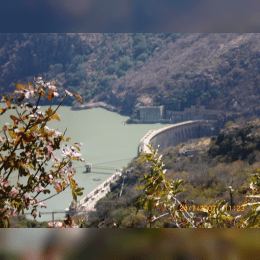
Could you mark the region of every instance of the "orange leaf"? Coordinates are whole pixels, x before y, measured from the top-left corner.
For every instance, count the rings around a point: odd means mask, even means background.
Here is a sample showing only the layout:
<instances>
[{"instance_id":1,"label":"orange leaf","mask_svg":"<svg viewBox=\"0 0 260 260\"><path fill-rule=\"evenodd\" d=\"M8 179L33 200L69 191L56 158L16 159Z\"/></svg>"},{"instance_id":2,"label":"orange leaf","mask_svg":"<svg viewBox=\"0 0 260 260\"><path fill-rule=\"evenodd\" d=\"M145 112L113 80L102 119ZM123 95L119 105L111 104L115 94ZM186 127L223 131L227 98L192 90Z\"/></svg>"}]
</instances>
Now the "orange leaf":
<instances>
[{"instance_id":1,"label":"orange leaf","mask_svg":"<svg viewBox=\"0 0 260 260\"><path fill-rule=\"evenodd\" d=\"M61 191L60 187L58 185L56 189L57 193L60 193Z\"/></svg>"},{"instance_id":2,"label":"orange leaf","mask_svg":"<svg viewBox=\"0 0 260 260\"><path fill-rule=\"evenodd\" d=\"M0 115L2 115L6 110L7 109L0 109Z\"/></svg>"},{"instance_id":3,"label":"orange leaf","mask_svg":"<svg viewBox=\"0 0 260 260\"><path fill-rule=\"evenodd\" d=\"M9 108L11 107L11 104L8 100L6 103Z\"/></svg>"},{"instance_id":4,"label":"orange leaf","mask_svg":"<svg viewBox=\"0 0 260 260\"><path fill-rule=\"evenodd\" d=\"M27 84L28 86L32 85L29 81Z\"/></svg>"},{"instance_id":5,"label":"orange leaf","mask_svg":"<svg viewBox=\"0 0 260 260\"><path fill-rule=\"evenodd\" d=\"M44 92L43 92L41 92L41 96L43 96L44 98L45 94Z\"/></svg>"},{"instance_id":6,"label":"orange leaf","mask_svg":"<svg viewBox=\"0 0 260 260\"><path fill-rule=\"evenodd\" d=\"M78 99L82 104L82 98L79 94L75 93L73 93L74 96L78 98Z\"/></svg>"},{"instance_id":7,"label":"orange leaf","mask_svg":"<svg viewBox=\"0 0 260 260\"><path fill-rule=\"evenodd\" d=\"M21 141L20 146L21 149L24 149L23 141Z\"/></svg>"},{"instance_id":8,"label":"orange leaf","mask_svg":"<svg viewBox=\"0 0 260 260\"><path fill-rule=\"evenodd\" d=\"M30 142L34 140L34 137L32 135L28 135L30 136L27 136L27 140L25 141Z\"/></svg>"},{"instance_id":9,"label":"orange leaf","mask_svg":"<svg viewBox=\"0 0 260 260\"><path fill-rule=\"evenodd\" d=\"M50 138L55 132L56 131L53 131L49 133Z\"/></svg>"},{"instance_id":10,"label":"orange leaf","mask_svg":"<svg viewBox=\"0 0 260 260\"><path fill-rule=\"evenodd\" d=\"M70 142L69 141L71 138L69 136L67 139L66 137L66 142Z\"/></svg>"},{"instance_id":11,"label":"orange leaf","mask_svg":"<svg viewBox=\"0 0 260 260\"><path fill-rule=\"evenodd\" d=\"M8 131L10 137L13 138L13 134L11 130Z\"/></svg>"},{"instance_id":12,"label":"orange leaf","mask_svg":"<svg viewBox=\"0 0 260 260\"><path fill-rule=\"evenodd\" d=\"M19 88L26 88L26 86L18 83L16 83L16 86Z\"/></svg>"},{"instance_id":13,"label":"orange leaf","mask_svg":"<svg viewBox=\"0 0 260 260\"><path fill-rule=\"evenodd\" d=\"M18 118L13 115L10 115L10 118L14 121L20 121Z\"/></svg>"},{"instance_id":14,"label":"orange leaf","mask_svg":"<svg viewBox=\"0 0 260 260\"><path fill-rule=\"evenodd\" d=\"M51 100L52 99L54 95L53 96L53 91L51 91L48 96L47 99L47 100Z\"/></svg>"},{"instance_id":15,"label":"orange leaf","mask_svg":"<svg viewBox=\"0 0 260 260\"><path fill-rule=\"evenodd\" d=\"M57 114L53 114L51 117L52 119L56 119L56 120L60 121L60 119L58 115Z\"/></svg>"}]
</instances>

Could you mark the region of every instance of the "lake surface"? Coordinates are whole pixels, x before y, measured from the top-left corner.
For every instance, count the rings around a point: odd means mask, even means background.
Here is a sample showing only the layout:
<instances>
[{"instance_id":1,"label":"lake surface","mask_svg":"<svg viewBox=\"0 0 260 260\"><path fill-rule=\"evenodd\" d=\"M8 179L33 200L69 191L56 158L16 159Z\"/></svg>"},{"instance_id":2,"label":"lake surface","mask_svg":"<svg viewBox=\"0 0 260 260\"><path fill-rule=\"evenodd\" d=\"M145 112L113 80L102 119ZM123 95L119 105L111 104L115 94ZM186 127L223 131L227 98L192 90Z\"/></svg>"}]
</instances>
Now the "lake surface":
<instances>
[{"instance_id":1,"label":"lake surface","mask_svg":"<svg viewBox=\"0 0 260 260\"><path fill-rule=\"evenodd\" d=\"M91 173L85 173L84 163L100 164L102 166L114 167L118 169L126 166L137 154L138 145L141 138L151 129L158 129L167 125L159 124L141 124L123 125L122 123L129 118L116 113L108 111L102 108L98 108L76 111L71 110L70 107L63 106L56 112L62 121L53 120L49 122L48 126L62 133L67 129L65 137L71 137L71 142L83 142L80 153L85 160L85 163L75 161L75 167L76 171L75 178L78 182L79 186L85 188L81 197L77 197L80 199L96 187L116 171L110 170L93 169ZM39 208L39 212L63 211L68 207L72 200L71 190L68 188L64 192L46 201L47 208ZM16 116L16 111L12 110L0 116L0 128L7 122L11 122L10 112ZM42 214L41 218L37 218L38 221L51 221L52 214ZM42 195L39 199L44 199L57 192L53 190L51 194ZM59 217L63 218L65 214L55 214L55 218ZM47 107L42 106L40 110L44 111ZM100 178L100 181L94 181L93 178ZM16 181L16 176L9 181ZM32 219L31 215L27 215L28 219ZM0 107L5 107L5 104L0 104ZM61 152L56 154L61 157Z\"/></svg>"}]
</instances>

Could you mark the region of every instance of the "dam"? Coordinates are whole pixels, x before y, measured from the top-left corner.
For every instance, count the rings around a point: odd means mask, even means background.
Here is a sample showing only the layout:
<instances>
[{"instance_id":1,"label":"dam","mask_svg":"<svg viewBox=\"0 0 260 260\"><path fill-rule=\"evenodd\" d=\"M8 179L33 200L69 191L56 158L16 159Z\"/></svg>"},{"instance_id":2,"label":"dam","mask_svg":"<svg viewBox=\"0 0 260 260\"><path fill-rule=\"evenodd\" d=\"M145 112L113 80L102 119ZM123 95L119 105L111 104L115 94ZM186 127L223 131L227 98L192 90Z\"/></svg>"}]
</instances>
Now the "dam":
<instances>
[{"instance_id":1,"label":"dam","mask_svg":"<svg viewBox=\"0 0 260 260\"><path fill-rule=\"evenodd\" d=\"M155 130L150 130L140 141L138 148L138 156L142 153L150 153L149 149L145 144L152 144L153 149L155 149L160 145L158 149L160 153L161 152L168 147L177 145L190 139L200 138L204 136L210 136L218 133L219 130L216 124L217 120L197 120L193 121L189 121L178 123ZM110 192L110 184L118 180L121 176L127 179L127 175L122 176L122 170L116 172L97 187L77 202L76 205L71 205L67 213L73 213L73 211L79 211L84 209L86 211L95 211L95 206L98 200L105 196L106 194ZM123 187L123 183L120 194L121 195ZM77 216L83 215L80 212Z\"/></svg>"},{"instance_id":2,"label":"dam","mask_svg":"<svg viewBox=\"0 0 260 260\"><path fill-rule=\"evenodd\" d=\"M80 211L84 209L84 211L95 211L95 206L98 200L99 200L103 197L109 192L110 192L110 184L116 181L122 174L121 170L120 170L118 171L117 171L111 176L99 185L93 190L85 196L79 200L76 204L72 205L70 203L70 207L67 211L68 214L73 214L73 211ZM78 213L77 215L78 217L82 214Z\"/></svg>"},{"instance_id":3,"label":"dam","mask_svg":"<svg viewBox=\"0 0 260 260\"><path fill-rule=\"evenodd\" d=\"M187 121L175 124L161 128L157 130L150 130L140 141L138 148L138 157L142 153L149 153L150 151L146 145L148 144L152 145L153 149L157 149L160 153L168 147L172 146L176 146L181 143L185 142L189 139L193 139L198 138L205 136L209 136L218 134L219 130L216 124L218 122L215 120L195 120L193 121Z\"/></svg>"}]
</instances>

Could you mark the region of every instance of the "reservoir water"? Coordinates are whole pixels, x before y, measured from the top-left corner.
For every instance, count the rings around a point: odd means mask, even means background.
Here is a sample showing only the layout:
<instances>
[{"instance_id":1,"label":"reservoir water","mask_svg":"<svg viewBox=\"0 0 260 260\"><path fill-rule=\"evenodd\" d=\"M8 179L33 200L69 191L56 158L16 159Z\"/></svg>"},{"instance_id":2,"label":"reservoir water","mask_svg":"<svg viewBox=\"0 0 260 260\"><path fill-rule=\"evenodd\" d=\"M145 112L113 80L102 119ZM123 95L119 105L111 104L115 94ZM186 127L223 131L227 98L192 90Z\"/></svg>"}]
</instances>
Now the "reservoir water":
<instances>
[{"instance_id":1,"label":"reservoir water","mask_svg":"<svg viewBox=\"0 0 260 260\"><path fill-rule=\"evenodd\" d=\"M116 171L110 170L93 169L91 173L85 173L84 163L100 164L102 166L114 167L118 169L126 166L133 158L137 156L137 150L140 139L151 129L158 129L167 125L159 124L141 124L123 125L123 122L129 118L116 113L108 111L102 108L97 108L85 110L74 111L69 108L71 107L61 106L57 112L61 121L54 120L50 121L48 126L62 133L67 129L65 137L71 137L71 142L81 142L83 145L80 152L85 160L85 163L75 161L76 172L75 177L80 187L84 187L83 195L77 198L78 200L91 191ZM47 208L39 208L39 212L63 211L68 207L72 200L72 195L69 186L65 191L46 201ZM0 128L7 122L11 122L10 116L10 112L15 115L15 110L11 110L0 116ZM51 221L52 214L42 214L40 218L36 217L38 221ZM52 194L41 195L37 196L42 200L57 192L51 189ZM55 218L63 218L65 214L55 214ZM16 183L17 178L15 177L9 181ZM40 110L44 111L48 107L41 107ZM100 181L94 181L94 179L99 177ZM31 215L27 215L27 218L32 219ZM5 107L5 104L0 104L0 107ZM61 152L56 154L61 157Z\"/></svg>"}]
</instances>

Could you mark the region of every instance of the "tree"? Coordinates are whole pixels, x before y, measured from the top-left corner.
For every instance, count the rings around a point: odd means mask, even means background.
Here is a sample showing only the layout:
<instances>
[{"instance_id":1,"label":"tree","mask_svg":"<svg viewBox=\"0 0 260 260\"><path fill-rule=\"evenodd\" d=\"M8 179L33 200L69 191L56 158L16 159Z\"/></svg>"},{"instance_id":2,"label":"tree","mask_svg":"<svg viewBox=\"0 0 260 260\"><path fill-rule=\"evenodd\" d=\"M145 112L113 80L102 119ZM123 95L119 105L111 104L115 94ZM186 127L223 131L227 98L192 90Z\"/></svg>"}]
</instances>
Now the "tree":
<instances>
[{"instance_id":1,"label":"tree","mask_svg":"<svg viewBox=\"0 0 260 260\"><path fill-rule=\"evenodd\" d=\"M19 95L17 99L3 94L2 101L6 102L7 107L0 110L0 115L11 109L16 110L17 115L11 115L12 124L6 123L2 128L0 138L0 227L10 227L9 217L24 214L24 209L31 210L31 214L34 218L39 215L36 207L47 207L44 202L63 191L70 186L74 201L77 202L77 196L82 194L84 188L78 187L78 183L74 178L75 170L72 164L72 160L83 161L79 152L82 143L72 143L72 146L64 145L64 142L69 142L70 138L64 138L66 130L63 135L54 129L50 129L47 125L49 121L54 119L60 121L57 111L67 97L75 95L82 103L81 97L76 93L72 93L67 90L61 102L56 109L49 108L41 112L39 104L41 99L45 98L49 101L60 95L55 85L56 81L50 82L44 82L40 76L34 80L34 85L28 82L27 85L17 84L17 89L14 93ZM67 220L62 223L49 223L49 227L78 227L69 215ZM50 185L53 185L57 193L43 200L37 199L39 193L49 194L50 190L46 188ZM55 155L55 151L62 149L62 160ZM17 175L17 183L10 183L9 178ZM36 102L34 107L32 103L27 102L23 102L25 98ZM50 172L46 172L46 165L52 163ZM19 183L22 179L27 181L26 185ZM31 196L27 194L33 193L37 195Z\"/></svg>"},{"instance_id":2,"label":"tree","mask_svg":"<svg viewBox=\"0 0 260 260\"><path fill-rule=\"evenodd\" d=\"M140 208L143 208L150 213L147 220L150 224L150 228L154 221L163 216L170 215L174 221L176 226L180 228L179 221L184 221L193 227L195 227L193 222L191 220L193 214L188 213L186 210L180 211L180 206L184 205L184 203L177 200L176 195L186 190L179 188L184 181L183 179L179 180L167 180L165 177L166 169L163 168L165 164L161 161L162 155L159 156L158 151L153 150L151 146L147 145L151 152L143 154L138 158L142 160L141 163L148 162L152 162L154 166L151 166L151 175L143 175L138 185L137 189L144 189L145 194L140 197L137 202L137 214ZM154 211L157 208L159 208L161 213L165 208L168 212L156 218ZM145 182L145 186L138 186L143 182ZM175 208L176 203L179 206L177 211Z\"/></svg>"},{"instance_id":3,"label":"tree","mask_svg":"<svg viewBox=\"0 0 260 260\"><path fill-rule=\"evenodd\" d=\"M132 68L132 62L129 57L130 56L123 56L120 63L120 69L124 71L127 71L131 66Z\"/></svg>"},{"instance_id":4,"label":"tree","mask_svg":"<svg viewBox=\"0 0 260 260\"><path fill-rule=\"evenodd\" d=\"M140 176L142 177L136 189L142 189L145 193L136 201L137 207L136 215L141 208L150 213L146 220L150 223L150 228L157 219L167 216L171 217L170 221L174 224L175 227L196 228L225 228L229 227L236 228L253 228L260 227L260 168L255 172L250 184L247 188L249 192L243 205L236 206L236 210L242 213L245 211L245 207L249 207L249 213L241 218L241 215L234 217L229 214L232 205L228 203L224 204L224 201L216 201L215 205L209 206L201 206L194 208L190 205L187 205L186 200L183 199L181 202L177 199L176 195L186 190L179 188L184 181L183 179L170 180L165 178L166 169L163 168L165 164L161 161L162 155L158 155L158 150L154 150L151 145L146 145L150 149L150 153L142 153L139 158L142 163L148 162L152 163L150 174ZM192 212L197 211L205 212L207 216L202 218L197 216ZM158 216L159 215L155 211L158 207L161 213L165 208L167 212ZM144 182L146 186L138 186ZM230 185L230 195L233 189Z\"/></svg>"}]
</instances>

